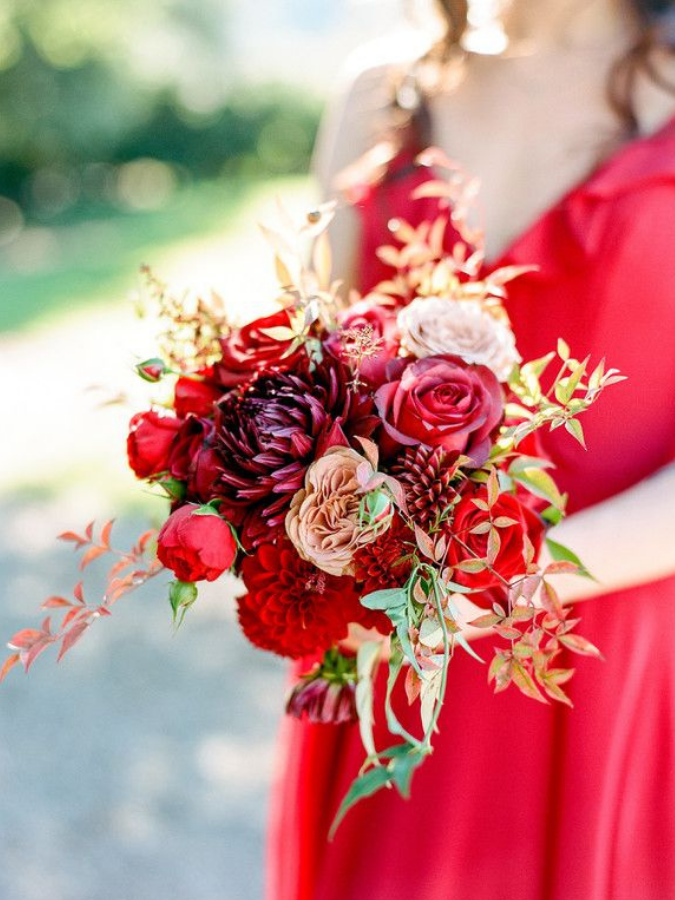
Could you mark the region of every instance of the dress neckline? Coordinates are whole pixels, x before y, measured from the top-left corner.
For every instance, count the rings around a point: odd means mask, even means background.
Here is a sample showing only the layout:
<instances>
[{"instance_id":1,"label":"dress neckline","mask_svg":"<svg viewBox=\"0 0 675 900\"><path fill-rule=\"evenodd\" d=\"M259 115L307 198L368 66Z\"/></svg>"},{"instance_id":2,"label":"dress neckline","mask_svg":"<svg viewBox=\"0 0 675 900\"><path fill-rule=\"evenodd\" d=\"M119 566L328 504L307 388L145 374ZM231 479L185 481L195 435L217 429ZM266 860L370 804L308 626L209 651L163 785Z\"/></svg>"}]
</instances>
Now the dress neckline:
<instances>
[{"instance_id":1,"label":"dress neckline","mask_svg":"<svg viewBox=\"0 0 675 900\"><path fill-rule=\"evenodd\" d=\"M598 181L606 182L614 169L618 167L638 150L660 140L675 128L675 111L659 126L649 133L637 136L621 144L605 158L592 167L588 173L575 182L556 199L533 218L533 220L517 233L496 256L484 260L484 270L489 273L504 265L522 243L532 236L548 219L578 194L589 192ZM672 162L672 167L675 171L675 153Z\"/></svg>"}]
</instances>

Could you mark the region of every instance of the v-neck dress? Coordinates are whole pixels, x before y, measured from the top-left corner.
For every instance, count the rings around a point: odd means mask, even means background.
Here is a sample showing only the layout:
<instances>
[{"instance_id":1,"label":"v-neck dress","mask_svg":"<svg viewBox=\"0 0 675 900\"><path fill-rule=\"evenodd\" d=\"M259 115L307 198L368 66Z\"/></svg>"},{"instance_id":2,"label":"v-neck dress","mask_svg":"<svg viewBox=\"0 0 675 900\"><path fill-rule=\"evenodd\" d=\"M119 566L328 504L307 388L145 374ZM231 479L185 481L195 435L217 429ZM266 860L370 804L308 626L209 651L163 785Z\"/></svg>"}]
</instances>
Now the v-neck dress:
<instances>
[{"instance_id":1,"label":"v-neck dress","mask_svg":"<svg viewBox=\"0 0 675 900\"><path fill-rule=\"evenodd\" d=\"M349 812L332 843L327 840L329 823L364 758L357 727L314 725L287 719L281 732L282 758L274 796L268 859L268 900L673 900L675 896L675 576L602 596L579 605L580 631L603 650L605 662L575 656L576 674L568 686L575 709L537 704L511 689L494 697L483 667L463 653L454 656L435 752L414 777L410 801L386 789ZM564 337L577 357L605 358L629 377L583 417L588 452L560 430L545 440L562 489L570 492L570 513L601 502L651 476L675 460L675 118L656 134L628 144L533 223L502 256L497 264L537 264L539 270L510 284L508 307L523 357L536 358L556 346L557 337ZM410 201L410 190L424 175L404 167L397 176L362 196L361 281L367 289L385 274L374 260L373 248L387 241L387 220L394 214L418 223L430 212L424 201Z\"/></svg>"}]
</instances>

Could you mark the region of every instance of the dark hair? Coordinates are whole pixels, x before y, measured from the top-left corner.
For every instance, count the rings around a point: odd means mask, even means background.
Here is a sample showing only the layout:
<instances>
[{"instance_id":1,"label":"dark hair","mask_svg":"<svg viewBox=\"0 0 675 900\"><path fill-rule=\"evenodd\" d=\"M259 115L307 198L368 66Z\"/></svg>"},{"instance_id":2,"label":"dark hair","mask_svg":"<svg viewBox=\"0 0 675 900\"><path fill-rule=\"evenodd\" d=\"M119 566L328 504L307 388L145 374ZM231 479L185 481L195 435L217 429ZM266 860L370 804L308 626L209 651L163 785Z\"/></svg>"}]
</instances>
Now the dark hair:
<instances>
[{"instance_id":1,"label":"dark hair","mask_svg":"<svg viewBox=\"0 0 675 900\"><path fill-rule=\"evenodd\" d=\"M637 75L642 72L663 88L675 94L675 85L666 81L654 65L653 50L660 49L675 53L675 0L626 0L634 12L641 27L638 38L625 54L616 61L610 70L607 87L608 100L630 133L637 131L637 120L634 107L634 88ZM456 52L468 26L469 0L436 0L436 4L445 24L445 33L428 55L429 60L446 63ZM417 124L423 129L426 124L422 121Z\"/></svg>"}]
</instances>

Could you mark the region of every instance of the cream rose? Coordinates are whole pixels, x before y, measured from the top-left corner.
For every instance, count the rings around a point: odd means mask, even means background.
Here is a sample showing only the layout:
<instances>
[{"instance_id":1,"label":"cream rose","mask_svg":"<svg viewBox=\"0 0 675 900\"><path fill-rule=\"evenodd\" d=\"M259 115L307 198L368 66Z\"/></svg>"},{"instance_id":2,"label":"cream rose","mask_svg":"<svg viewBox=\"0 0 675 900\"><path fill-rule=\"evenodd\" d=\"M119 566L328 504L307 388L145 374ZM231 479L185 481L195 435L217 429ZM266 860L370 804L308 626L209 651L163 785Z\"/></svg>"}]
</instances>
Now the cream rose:
<instances>
[{"instance_id":1,"label":"cream rose","mask_svg":"<svg viewBox=\"0 0 675 900\"><path fill-rule=\"evenodd\" d=\"M359 548L371 542L382 533L387 523L378 522L371 525L361 522L361 503L364 493L361 487L373 473L370 463L355 451L344 447L334 447L310 466L305 477L305 487L295 494L285 521L287 534L301 557L329 574L339 576L353 573L353 555Z\"/></svg>"},{"instance_id":2,"label":"cream rose","mask_svg":"<svg viewBox=\"0 0 675 900\"><path fill-rule=\"evenodd\" d=\"M416 298L398 314L398 325L401 332L401 345L409 353L420 358L437 355L455 355L470 363L484 365L492 370L500 382L506 381L515 363L520 360L513 333L506 323L497 319L483 308L478 301L470 300L460 301L442 297Z\"/></svg>"}]
</instances>

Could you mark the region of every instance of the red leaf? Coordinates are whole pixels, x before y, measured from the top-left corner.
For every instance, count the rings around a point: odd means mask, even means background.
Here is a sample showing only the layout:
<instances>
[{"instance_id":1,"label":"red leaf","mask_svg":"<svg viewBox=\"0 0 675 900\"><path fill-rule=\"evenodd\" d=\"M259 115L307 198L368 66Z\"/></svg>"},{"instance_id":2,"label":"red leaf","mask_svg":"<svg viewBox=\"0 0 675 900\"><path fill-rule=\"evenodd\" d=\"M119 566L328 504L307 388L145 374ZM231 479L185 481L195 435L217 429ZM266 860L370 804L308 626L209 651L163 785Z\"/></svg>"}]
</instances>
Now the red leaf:
<instances>
[{"instance_id":1,"label":"red leaf","mask_svg":"<svg viewBox=\"0 0 675 900\"><path fill-rule=\"evenodd\" d=\"M74 596L80 604L84 604L83 587L83 582L79 581L74 588L73 591Z\"/></svg>"},{"instance_id":2,"label":"red leaf","mask_svg":"<svg viewBox=\"0 0 675 900\"><path fill-rule=\"evenodd\" d=\"M501 617L491 613L487 613L467 623L470 625L477 628L489 628L495 625L501 621Z\"/></svg>"},{"instance_id":3,"label":"red leaf","mask_svg":"<svg viewBox=\"0 0 675 900\"><path fill-rule=\"evenodd\" d=\"M86 526L85 533L88 540L90 543L93 539L93 531L95 522L93 521Z\"/></svg>"},{"instance_id":4,"label":"red leaf","mask_svg":"<svg viewBox=\"0 0 675 900\"><path fill-rule=\"evenodd\" d=\"M580 570L578 565L568 561L561 560L549 563L544 571L544 574L578 574Z\"/></svg>"},{"instance_id":5,"label":"red leaf","mask_svg":"<svg viewBox=\"0 0 675 900\"><path fill-rule=\"evenodd\" d=\"M56 596L52 596L42 603L41 608L44 609L49 608L66 607L70 607L73 603L65 598Z\"/></svg>"},{"instance_id":6,"label":"red leaf","mask_svg":"<svg viewBox=\"0 0 675 900\"><path fill-rule=\"evenodd\" d=\"M82 621L73 626L69 632L63 637L61 647L56 661L60 661L63 657L75 644L82 636L85 631L90 625L90 621Z\"/></svg>"},{"instance_id":7,"label":"red leaf","mask_svg":"<svg viewBox=\"0 0 675 900\"><path fill-rule=\"evenodd\" d=\"M559 642L572 651L581 655L591 656L599 659L603 658L599 649L588 640L578 635L570 634L565 634L558 637Z\"/></svg>"},{"instance_id":8,"label":"red leaf","mask_svg":"<svg viewBox=\"0 0 675 900\"><path fill-rule=\"evenodd\" d=\"M117 561L111 568L109 572L109 580L112 582L116 575L117 575L131 564L132 560L127 557L123 557L123 558Z\"/></svg>"},{"instance_id":9,"label":"red leaf","mask_svg":"<svg viewBox=\"0 0 675 900\"><path fill-rule=\"evenodd\" d=\"M540 594L540 599L542 607L548 612L562 618L562 606L557 592L550 583L542 580L542 588Z\"/></svg>"},{"instance_id":10,"label":"red leaf","mask_svg":"<svg viewBox=\"0 0 675 900\"><path fill-rule=\"evenodd\" d=\"M417 546L422 554L434 562L434 545L432 540L429 536L419 525L415 524L414 528Z\"/></svg>"},{"instance_id":11,"label":"red leaf","mask_svg":"<svg viewBox=\"0 0 675 900\"><path fill-rule=\"evenodd\" d=\"M504 625L495 624L494 631L502 637L508 640L517 639L521 637L521 632L516 628Z\"/></svg>"},{"instance_id":12,"label":"red leaf","mask_svg":"<svg viewBox=\"0 0 675 900\"><path fill-rule=\"evenodd\" d=\"M81 607L74 607L66 614L61 624L61 630L65 629L73 620L82 615L83 611Z\"/></svg>"},{"instance_id":13,"label":"red leaf","mask_svg":"<svg viewBox=\"0 0 675 900\"><path fill-rule=\"evenodd\" d=\"M19 661L20 657L18 653L8 657L0 669L0 684L2 682L9 672Z\"/></svg>"},{"instance_id":14,"label":"red leaf","mask_svg":"<svg viewBox=\"0 0 675 900\"><path fill-rule=\"evenodd\" d=\"M110 550L110 536L112 528L114 523L114 518L106 522L102 529L100 539L100 543Z\"/></svg>"},{"instance_id":15,"label":"red leaf","mask_svg":"<svg viewBox=\"0 0 675 900\"><path fill-rule=\"evenodd\" d=\"M29 649L32 645L42 637L43 632L36 629L23 629L15 634L8 642L8 646L14 649L25 650Z\"/></svg>"},{"instance_id":16,"label":"red leaf","mask_svg":"<svg viewBox=\"0 0 675 900\"><path fill-rule=\"evenodd\" d=\"M87 542L84 538L74 532L70 531L66 531L58 535L57 539L69 542L73 542L79 545L83 545Z\"/></svg>"},{"instance_id":17,"label":"red leaf","mask_svg":"<svg viewBox=\"0 0 675 900\"><path fill-rule=\"evenodd\" d=\"M514 660L512 678L515 685L520 689L522 693L529 697L545 704L549 703L542 695L528 671L518 662Z\"/></svg>"},{"instance_id":18,"label":"red leaf","mask_svg":"<svg viewBox=\"0 0 675 900\"><path fill-rule=\"evenodd\" d=\"M51 635L43 635L42 639L33 644L31 648L20 655L25 671L28 672L33 663L42 652L56 640L56 637Z\"/></svg>"},{"instance_id":19,"label":"red leaf","mask_svg":"<svg viewBox=\"0 0 675 900\"><path fill-rule=\"evenodd\" d=\"M82 570L96 559L108 552L107 548L99 546L92 546L83 556L80 562L79 568Z\"/></svg>"},{"instance_id":20,"label":"red leaf","mask_svg":"<svg viewBox=\"0 0 675 900\"><path fill-rule=\"evenodd\" d=\"M148 544L158 533L156 529L150 529L142 534L138 541L138 545L142 553Z\"/></svg>"},{"instance_id":21,"label":"red leaf","mask_svg":"<svg viewBox=\"0 0 675 900\"><path fill-rule=\"evenodd\" d=\"M549 697L570 707L573 708L573 703L566 693L554 682L544 676L543 681L543 686L544 690Z\"/></svg>"},{"instance_id":22,"label":"red leaf","mask_svg":"<svg viewBox=\"0 0 675 900\"><path fill-rule=\"evenodd\" d=\"M406 674L405 683L405 689L407 698L410 705L418 698L421 692L422 683L420 677L412 666L409 666Z\"/></svg>"}]
</instances>

